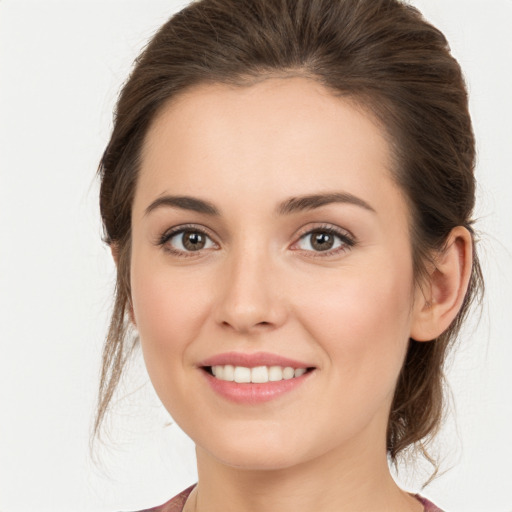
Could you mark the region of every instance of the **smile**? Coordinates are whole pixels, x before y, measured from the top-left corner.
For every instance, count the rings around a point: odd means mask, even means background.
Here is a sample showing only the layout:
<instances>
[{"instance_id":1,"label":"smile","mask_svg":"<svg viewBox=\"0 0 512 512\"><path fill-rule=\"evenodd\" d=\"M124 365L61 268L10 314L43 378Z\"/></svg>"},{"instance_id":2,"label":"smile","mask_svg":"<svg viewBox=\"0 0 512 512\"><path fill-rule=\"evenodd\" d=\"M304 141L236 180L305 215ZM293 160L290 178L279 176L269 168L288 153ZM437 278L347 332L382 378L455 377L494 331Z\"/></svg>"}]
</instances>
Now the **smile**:
<instances>
[{"instance_id":1,"label":"smile","mask_svg":"<svg viewBox=\"0 0 512 512\"><path fill-rule=\"evenodd\" d=\"M249 368L250 367L227 365L217 365L206 368L215 378L220 380L239 383L260 383L275 382L296 378L306 373L307 368L294 368L289 366L285 367L279 366L260 366Z\"/></svg>"},{"instance_id":2,"label":"smile","mask_svg":"<svg viewBox=\"0 0 512 512\"><path fill-rule=\"evenodd\" d=\"M210 357L200 362L197 366L210 388L217 396L235 403L250 405L273 400L296 389L304 384L317 374L316 367L309 362L296 360L277 354L266 352L247 353L241 352L227 352Z\"/></svg>"}]
</instances>

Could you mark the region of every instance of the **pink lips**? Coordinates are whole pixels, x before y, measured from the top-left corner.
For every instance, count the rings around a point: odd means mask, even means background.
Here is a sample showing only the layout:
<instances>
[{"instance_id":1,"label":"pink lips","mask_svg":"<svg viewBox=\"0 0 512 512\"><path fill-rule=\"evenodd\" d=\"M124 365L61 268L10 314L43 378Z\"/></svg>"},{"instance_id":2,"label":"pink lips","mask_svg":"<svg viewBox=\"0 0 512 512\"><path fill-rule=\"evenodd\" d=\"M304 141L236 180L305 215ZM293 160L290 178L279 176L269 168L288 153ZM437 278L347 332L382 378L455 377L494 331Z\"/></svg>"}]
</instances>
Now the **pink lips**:
<instances>
[{"instance_id":1,"label":"pink lips","mask_svg":"<svg viewBox=\"0 0 512 512\"><path fill-rule=\"evenodd\" d=\"M274 354L265 352L248 353L232 352L219 354L209 358L199 363L198 366L206 366L225 365L242 366L250 368L260 366L278 366L298 368L306 368L314 366L309 364Z\"/></svg>"},{"instance_id":2,"label":"pink lips","mask_svg":"<svg viewBox=\"0 0 512 512\"><path fill-rule=\"evenodd\" d=\"M297 388L309 379L315 372L309 371L300 376L285 380L262 383L239 383L218 379L203 369L202 374L213 391L234 403L251 405L269 401L277 398ZM274 354L261 352L250 354L231 352L214 356L203 361L198 366L200 367L222 365L244 366L250 368L258 366L278 366L298 368L309 368L313 366L305 363Z\"/></svg>"}]
</instances>

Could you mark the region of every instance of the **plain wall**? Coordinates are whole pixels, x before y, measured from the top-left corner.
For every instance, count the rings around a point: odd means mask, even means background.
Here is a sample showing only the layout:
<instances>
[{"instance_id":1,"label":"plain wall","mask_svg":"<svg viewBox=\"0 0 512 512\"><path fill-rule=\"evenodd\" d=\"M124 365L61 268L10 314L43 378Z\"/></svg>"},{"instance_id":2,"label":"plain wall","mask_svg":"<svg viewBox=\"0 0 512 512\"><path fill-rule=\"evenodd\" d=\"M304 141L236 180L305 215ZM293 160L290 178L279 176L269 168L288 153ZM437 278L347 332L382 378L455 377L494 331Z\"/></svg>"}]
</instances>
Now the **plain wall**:
<instances>
[{"instance_id":1,"label":"plain wall","mask_svg":"<svg viewBox=\"0 0 512 512\"><path fill-rule=\"evenodd\" d=\"M120 400L110 420L112 440L97 447L98 464L89 459L88 440L95 402L101 349L108 322L115 272L108 249L102 244L95 171L108 139L115 99L136 55L156 29L187 1L46 1L4 0L0 1L0 486L0 512L45 512L134 510L162 503L196 480L193 444L169 419L152 391L139 357L135 359L123 390L131 396ZM483 232L480 248L487 280L487 297L480 324L469 325L447 373L453 393L453 409L438 441L445 456L444 469L452 468L422 492L450 512L512 512L512 442L512 347L509 321L512 316L512 148L512 0L418 0L413 2L446 34L466 74L471 97L471 107L478 144L478 229ZM427 473L404 473L397 478L410 489L418 490Z\"/></svg>"}]
</instances>

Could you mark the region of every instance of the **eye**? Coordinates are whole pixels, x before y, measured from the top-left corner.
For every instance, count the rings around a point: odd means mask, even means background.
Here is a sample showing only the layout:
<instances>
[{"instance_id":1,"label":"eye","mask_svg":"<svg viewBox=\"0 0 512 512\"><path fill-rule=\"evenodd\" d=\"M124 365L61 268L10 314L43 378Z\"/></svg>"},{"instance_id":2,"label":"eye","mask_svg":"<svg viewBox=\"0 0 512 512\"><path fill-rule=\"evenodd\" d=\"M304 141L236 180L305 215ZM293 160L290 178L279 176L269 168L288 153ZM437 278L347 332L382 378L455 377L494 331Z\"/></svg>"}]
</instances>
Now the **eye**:
<instances>
[{"instance_id":1,"label":"eye","mask_svg":"<svg viewBox=\"0 0 512 512\"><path fill-rule=\"evenodd\" d=\"M327 225L326 227L321 227L308 231L306 234L302 235L296 245L301 250L310 251L318 253L323 253L327 256L346 251L355 245L354 239L347 233Z\"/></svg>"},{"instance_id":2,"label":"eye","mask_svg":"<svg viewBox=\"0 0 512 512\"><path fill-rule=\"evenodd\" d=\"M206 232L196 227L180 227L167 232L162 236L159 242L164 248L170 252L179 256L185 256L189 253L198 252L202 250L218 247Z\"/></svg>"}]
</instances>

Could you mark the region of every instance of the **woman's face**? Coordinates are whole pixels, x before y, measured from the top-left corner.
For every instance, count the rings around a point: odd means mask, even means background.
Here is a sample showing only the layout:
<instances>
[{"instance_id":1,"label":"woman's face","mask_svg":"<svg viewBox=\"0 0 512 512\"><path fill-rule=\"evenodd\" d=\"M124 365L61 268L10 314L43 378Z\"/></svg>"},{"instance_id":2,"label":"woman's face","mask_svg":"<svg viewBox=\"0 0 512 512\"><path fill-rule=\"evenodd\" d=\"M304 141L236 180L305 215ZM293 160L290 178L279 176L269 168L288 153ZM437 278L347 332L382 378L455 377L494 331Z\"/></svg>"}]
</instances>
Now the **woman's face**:
<instances>
[{"instance_id":1,"label":"woman's face","mask_svg":"<svg viewBox=\"0 0 512 512\"><path fill-rule=\"evenodd\" d=\"M272 78L246 88L233 88L223 85L202 85L189 90L161 112L147 134L134 202L131 271L133 313L149 375L159 397L173 418L204 453L228 465L255 469L285 468L327 454L374 452L384 455L388 413L415 317L415 293L406 201L390 177L391 155L382 131L373 120L346 100L334 97L318 83L304 78ZM310 369L304 375L291 378L293 370L264 369L270 366ZM207 366L220 365L215 378ZM264 379L281 379L264 383L242 381Z\"/></svg>"}]
</instances>

